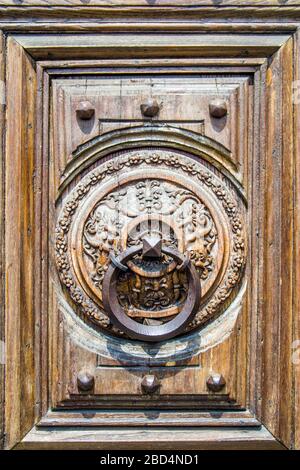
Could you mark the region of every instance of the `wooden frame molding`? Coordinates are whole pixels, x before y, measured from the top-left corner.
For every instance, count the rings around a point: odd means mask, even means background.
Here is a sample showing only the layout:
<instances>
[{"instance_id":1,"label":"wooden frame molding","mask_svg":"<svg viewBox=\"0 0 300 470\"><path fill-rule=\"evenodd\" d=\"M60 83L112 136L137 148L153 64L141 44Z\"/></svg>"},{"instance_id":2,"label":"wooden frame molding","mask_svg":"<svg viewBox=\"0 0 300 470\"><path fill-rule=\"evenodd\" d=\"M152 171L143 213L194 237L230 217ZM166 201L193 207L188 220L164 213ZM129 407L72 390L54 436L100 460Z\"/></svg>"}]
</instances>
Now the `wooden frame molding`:
<instances>
[{"instance_id":1,"label":"wooden frame molding","mask_svg":"<svg viewBox=\"0 0 300 470\"><path fill-rule=\"evenodd\" d=\"M293 342L300 339L300 298L298 285L300 280L300 187L300 105L293 101L293 83L299 79L300 51L300 2L271 0L267 2L224 0L221 7L215 7L213 1L159 0L151 7L142 0L115 1L111 2L93 0L87 8L80 0L69 2L64 1L26 0L18 8L13 1L0 1L1 49L0 54L0 89L1 177L0 211L2 216L0 261L1 293L0 339L5 341L5 365L0 365L0 430L4 448L75 448L112 449L117 439L119 449L191 449L230 448L267 449L300 448L300 366L292 362ZM48 227L48 130L45 124L49 107L48 92L53 78L73 74L113 73L122 66L126 73L146 67L147 72L155 66L170 70L176 65L179 73L198 73L209 65L216 73L234 69L239 73L252 74L254 95L254 110L253 177L248 187L252 218L251 247L252 315L247 330L251 343L247 406L243 411L222 411L218 424L208 430L200 428L216 419L203 412L189 430L180 422L171 443L165 426L169 425L172 413L163 414L158 427L146 428L144 419L136 415L139 428L127 429L118 426L112 431L98 426L111 426L111 421L101 413L96 415L90 429L83 428L76 412L69 418L73 431L59 426L60 412L49 409L48 370L49 360L47 303L48 241L44 234ZM261 205L254 207L253 197L260 197ZM266 298L264 292L274 293Z\"/></svg>"},{"instance_id":2,"label":"wooden frame molding","mask_svg":"<svg viewBox=\"0 0 300 470\"><path fill-rule=\"evenodd\" d=\"M170 440L170 431L157 429L152 431L147 428L141 428L137 430L118 430L114 431L100 430L84 430L66 431L62 432L58 430L40 430L34 429L24 437L22 441L16 448L21 450L24 449L28 450L37 448L42 449L61 449L66 450L74 449L83 450L94 449L115 450L117 440L118 450L128 450L128 448L135 450L141 449L146 450L207 450L230 450L234 449L245 450L283 450L286 448L273 438L273 436L263 427L262 428L253 430L249 429L240 430L224 429L195 429L191 432L190 430L176 430L172 431L172 440Z\"/></svg>"},{"instance_id":3,"label":"wooden frame molding","mask_svg":"<svg viewBox=\"0 0 300 470\"><path fill-rule=\"evenodd\" d=\"M268 35L263 42L260 35L251 35L247 36L236 34L234 40L230 35L218 34L211 35L183 33L179 35L171 33L166 36L155 34L139 34L129 33L124 36L112 33L108 35L101 34L95 35L75 34L77 35L66 34L58 36L41 34L37 43L35 35L14 35L15 39L26 52L37 60L47 59L51 55L57 59L96 58L107 58L112 57L116 58L131 57L133 48L135 57L165 57L167 48L168 57L178 57L179 48L181 57L191 57L196 56L207 57L218 57L222 47L222 57L240 56L265 57L273 53L287 41L289 35Z\"/></svg>"}]
</instances>

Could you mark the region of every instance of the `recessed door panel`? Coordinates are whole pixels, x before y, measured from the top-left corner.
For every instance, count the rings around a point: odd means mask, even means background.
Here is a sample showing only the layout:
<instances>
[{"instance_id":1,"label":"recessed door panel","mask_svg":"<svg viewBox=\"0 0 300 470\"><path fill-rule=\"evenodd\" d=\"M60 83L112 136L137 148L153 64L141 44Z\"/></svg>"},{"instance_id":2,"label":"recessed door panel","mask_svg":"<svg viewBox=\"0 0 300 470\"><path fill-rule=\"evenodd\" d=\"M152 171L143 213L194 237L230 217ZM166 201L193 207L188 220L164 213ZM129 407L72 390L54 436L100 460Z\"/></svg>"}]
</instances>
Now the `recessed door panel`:
<instances>
[{"instance_id":1,"label":"recessed door panel","mask_svg":"<svg viewBox=\"0 0 300 470\"><path fill-rule=\"evenodd\" d=\"M245 407L246 346L243 337L247 313L245 298L247 281L246 268L248 255L247 188L244 184L248 155L241 150L246 147L250 118L251 80L243 76L161 76L152 76L76 78L53 80L51 100L51 171L54 185L50 188L51 226L50 248L52 255L50 286L54 336L52 387L53 405L57 408L131 407L136 408L154 407L174 409L227 407L240 408ZM242 114L237 115L237 100L243 103Z\"/></svg>"}]
</instances>

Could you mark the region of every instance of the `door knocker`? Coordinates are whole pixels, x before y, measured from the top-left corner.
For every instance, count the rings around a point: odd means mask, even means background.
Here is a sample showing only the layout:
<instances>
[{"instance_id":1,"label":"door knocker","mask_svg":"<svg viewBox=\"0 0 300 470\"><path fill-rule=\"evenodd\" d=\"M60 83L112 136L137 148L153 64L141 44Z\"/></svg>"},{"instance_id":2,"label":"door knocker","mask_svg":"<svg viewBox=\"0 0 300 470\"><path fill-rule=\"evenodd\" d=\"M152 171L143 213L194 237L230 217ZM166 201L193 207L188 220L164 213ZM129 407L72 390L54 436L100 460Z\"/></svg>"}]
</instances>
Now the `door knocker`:
<instances>
[{"instance_id":1,"label":"door knocker","mask_svg":"<svg viewBox=\"0 0 300 470\"><path fill-rule=\"evenodd\" d=\"M103 304L106 312L115 326L132 338L145 341L157 342L171 338L183 332L185 327L194 317L199 309L201 292L200 280L195 268L188 257L171 247L163 246L160 238L155 236L148 236L143 239L141 245L130 247L125 250L116 257L111 254L111 262L105 274L103 282ZM168 256L171 260L165 269L167 271L174 269L185 273L187 278L188 286L186 298L178 313L169 321L165 323L157 325L148 325L139 323L129 316L120 302L117 287L119 275L130 271L130 266L133 260L137 255L141 255L143 260L158 260L164 255ZM149 269L150 277L155 275L153 267ZM164 272L159 271L160 277Z\"/></svg>"},{"instance_id":2,"label":"door knocker","mask_svg":"<svg viewBox=\"0 0 300 470\"><path fill-rule=\"evenodd\" d=\"M236 193L227 183L207 166L175 151L144 149L124 152L87 173L70 192L62 208L56 227L55 259L61 282L75 313L97 330L125 340L132 338L148 341L159 341L195 330L222 313L237 294L245 264L246 244L243 208Z\"/></svg>"}]
</instances>

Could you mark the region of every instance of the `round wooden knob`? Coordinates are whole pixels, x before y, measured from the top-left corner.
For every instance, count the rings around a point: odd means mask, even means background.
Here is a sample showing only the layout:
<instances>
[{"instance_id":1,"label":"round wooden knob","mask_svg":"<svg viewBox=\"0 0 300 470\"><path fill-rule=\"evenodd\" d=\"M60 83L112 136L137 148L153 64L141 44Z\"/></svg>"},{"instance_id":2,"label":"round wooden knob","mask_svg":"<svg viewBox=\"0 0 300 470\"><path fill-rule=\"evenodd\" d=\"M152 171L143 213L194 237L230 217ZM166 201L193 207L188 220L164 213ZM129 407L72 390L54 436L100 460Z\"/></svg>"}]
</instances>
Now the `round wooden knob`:
<instances>
[{"instance_id":1,"label":"round wooden knob","mask_svg":"<svg viewBox=\"0 0 300 470\"><path fill-rule=\"evenodd\" d=\"M95 113L95 110L91 103L88 101L81 101L78 106L76 110L76 113L79 118L83 120L87 120L92 118Z\"/></svg>"},{"instance_id":2,"label":"round wooden knob","mask_svg":"<svg viewBox=\"0 0 300 470\"><path fill-rule=\"evenodd\" d=\"M224 117L227 113L227 104L225 100L221 99L213 99L209 104L209 111L211 116L215 118L220 118Z\"/></svg>"},{"instance_id":3,"label":"round wooden knob","mask_svg":"<svg viewBox=\"0 0 300 470\"><path fill-rule=\"evenodd\" d=\"M89 373L85 371L82 371L78 373L77 378L77 385L79 390L82 391L90 391L93 389L94 385L94 376Z\"/></svg>"},{"instance_id":4,"label":"round wooden knob","mask_svg":"<svg viewBox=\"0 0 300 470\"><path fill-rule=\"evenodd\" d=\"M150 118L156 116L158 113L160 109L160 107L156 100L149 98L146 102L141 104L141 111L143 115L143 116L150 117Z\"/></svg>"},{"instance_id":5,"label":"round wooden knob","mask_svg":"<svg viewBox=\"0 0 300 470\"><path fill-rule=\"evenodd\" d=\"M225 386L226 382L224 378L221 374L213 374L209 376L206 383L207 383L207 385L208 389L214 392L218 392Z\"/></svg>"},{"instance_id":6,"label":"round wooden knob","mask_svg":"<svg viewBox=\"0 0 300 470\"><path fill-rule=\"evenodd\" d=\"M160 385L160 383L156 376L151 374L148 374L143 377L141 384L141 386L143 393L149 394L153 394L154 393L159 389Z\"/></svg>"}]
</instances>

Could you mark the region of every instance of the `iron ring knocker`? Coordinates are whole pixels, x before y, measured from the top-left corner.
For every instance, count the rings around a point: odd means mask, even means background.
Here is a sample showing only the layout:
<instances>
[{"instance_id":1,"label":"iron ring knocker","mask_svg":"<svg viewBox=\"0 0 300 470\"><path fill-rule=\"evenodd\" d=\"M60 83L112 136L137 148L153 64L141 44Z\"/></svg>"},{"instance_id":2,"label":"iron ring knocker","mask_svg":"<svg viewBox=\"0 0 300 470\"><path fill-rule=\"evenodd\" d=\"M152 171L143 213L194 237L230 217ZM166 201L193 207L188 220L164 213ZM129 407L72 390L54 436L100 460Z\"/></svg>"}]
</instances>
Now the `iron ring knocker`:
<instances>
[{"instance_id":1,"label":"iron ring knocker","mask_svg":"<svg viewBox=\"0 0 300 470\"><path fill-rule=\"evenodd\" d=\"M200 280L195 268L188 258L173 248L161 246L160 250L175 260L177 265L177 269L186 271L189 285L186 300L180 312L170 321L158 326L146 325L137 322L128 316L118 301L117 288L118 274L122 271L128 271L127 262L136 255L141 254L144 248L143 244L129 248L124 251L116 258L112 257L112 261L105 274L103 282L103 304L106 312L115 326L132 338L145 341L153 342L157 342L174 337L184 331L185 326L193 319L199 309L201 294L201 289Z\"/></svg>"}]
</instances>

